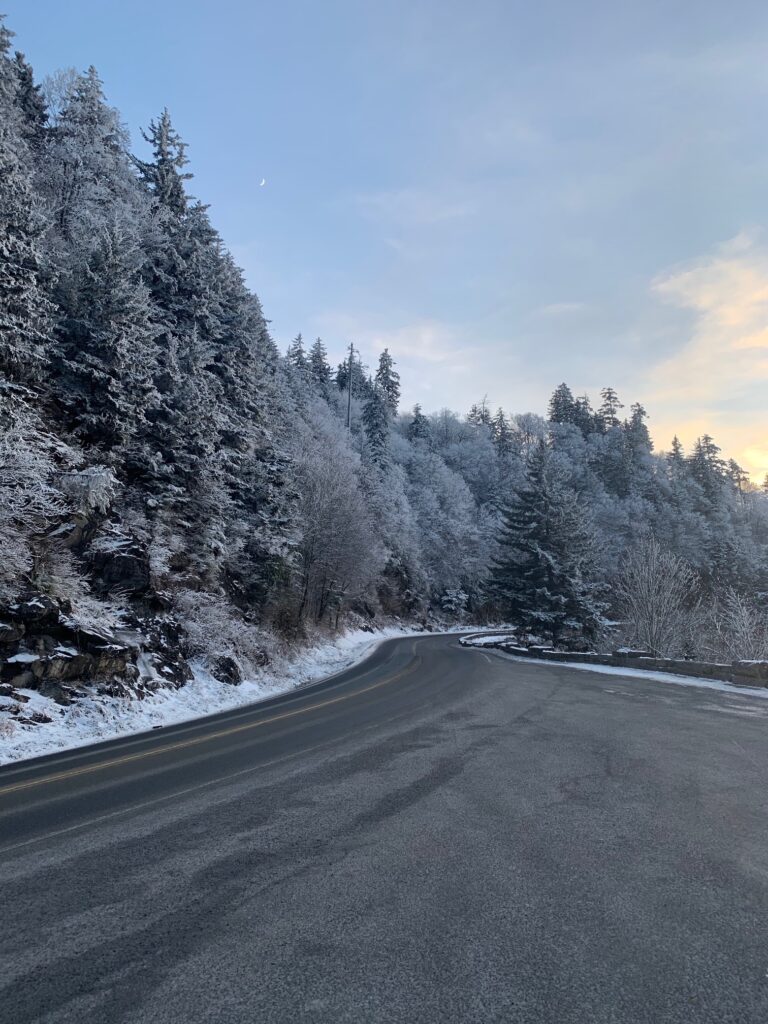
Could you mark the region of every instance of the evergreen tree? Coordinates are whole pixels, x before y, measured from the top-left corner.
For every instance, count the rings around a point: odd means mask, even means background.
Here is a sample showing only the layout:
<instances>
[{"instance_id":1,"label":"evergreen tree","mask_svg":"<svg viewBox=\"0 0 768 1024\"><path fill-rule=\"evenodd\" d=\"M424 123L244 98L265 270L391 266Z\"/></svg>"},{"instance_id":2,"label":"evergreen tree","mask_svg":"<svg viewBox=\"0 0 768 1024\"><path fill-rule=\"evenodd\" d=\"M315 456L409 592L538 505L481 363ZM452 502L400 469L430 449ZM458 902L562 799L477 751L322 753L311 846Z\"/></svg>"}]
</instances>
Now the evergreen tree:
<instances>
[{"instance_id":1,"label":"evergreen tree","mask_svg":"<svg viewBox=\"0 0 768 1024\"><path fill-rule=\"evenodd\" d=\"M588 396L584 395L575 400L573 411L573 422L581 431L585 438L591 433L598 429L598 425L597 418L592 409Z\"/></svg>"},{"instance_id":2,"label":"evergreen tree","mask_svg":"<svg viewBox=\"0 0 768 1024\"><path fill-rule=\"evenodd\" d=\"M429 420L425 417L419 404L415 404L413 411L413 417L407 428L407 437L413 442L419 442L423 444L430 445L432 438L432 434Z\"/></svg>"},{"instance_id":3,"label":"evergreen tree","mask_svg":"<svg viewBox=\"0 0 768 1024\"><path fill-rule=\"evenodd\" d=\"M684 450L679 438L675 434L671 444L670 451L666 454L665 458L673 476L678 477L684 473L686 468L686 462Z\"/></svg>"},{"instance_id":4,"label":"evergreen tree","mask_svg":"<svg viewBox=\"0 0 768 1024\"><path fill-rule=\"evenodd\" d=\"M633 493L643 493L647 489L652 471L650 457L654 447L645 421L647 414L642 404L636 403L631 406L631 417L623 424L624 440L624 476L627 483L627 491Z\"/></svg>"},{"instance_id":5,"label":"evergreen tree","mask_svg":"<svg viewBox=\"0 0 768 1024\"><path fill-rule=\"evenodd\" d=\"M592 641L601 629L603 606L596 595L594 541L586 516L572 493L560 483L551 464L551 457L546 445L542 442L533 454L528 469L527 481L504 513L499 542L500 555L493 561L489 587L505 613L524 630L543 635L556 644L568 631Z\"/></svg>"},{"instance_id":6,"label":"evergreen tree","mask_svg":"<svg viewBox=\"0 0 768 1024\"><path fill-rule=\"evenodd\" d=\"M386 347L380 356L377 370L375 376L375 386L378 390L384 402L388 414L393 417L397 414L398 405L400 396L400 377L396 370L394 361Z\"/></svg>"},{"instance_id":7,"label":"evergreen tree","mask_svg":"<svg viewBox=\"0 0 768 1024\"><path fill-rule=\"evenodd\" d=\"M701 487L710 502L716 502L722 494L722 488L725 477L725 464L720 456L721 450L710 435L706 434L695 441L694 449L689 459L689 467L692 476Z\"/></svg>"},{"instance_id":8,"label":"evergreen tree","mask_svg":"<svg viewBox=\"0 0 768 1024\"><path fill-rule=\"evenodd\" d=\"M610 387L606 387L601 390L602 403L598 411L599 420L604 430L619 426L620 422L618 416L619 411L623 406L618 397L614 389Z\"/></svg>"},{"instance_id":9,"label":"evergreen tree","mask_svg":"<svg viewBox=\"0 0 768 1024\"><path fill-rule=\"evenodd\" d=\"M152 148L152 161L144 161L134 158L141 177L156 198L161 207L180 217L187 211L187 198L184 182L192 178L191 174L182 169L189 163L186 154L186 145L174 129L166 107L158 119L150 121L149 130L141 134Z\"/></svg>"},{"instance_id":10,"label":"evergreen tree","mask_svg":"<svg viewBox=\"0 0 768 1024\"><path fill-rule=\"evenodd\" d=\"M306 375L308 371L308 363L306 354L303 345L303 340L300 332L293 341L289 345L286 356L288 362L295 371L302 375Z\"/></svg>"},{"instance_id":11,"label":"evergreen tree","mask_svg":"<svg viewBox=\"0 0 768 1024\"><path fill-rule=\"evenodd\" d=\"M365 365L361 361L359 354L355 351L351 365L351 383L352 397L364 399L370 396L372 387ZM336 385L339 391L346 391L349 385L350 377L350 366L349 359L347 359L338 365L336 375Z\"/></svg>"},{"instance_id":12,"label":"evergreen tree","mask_svg":"<svg viewBox=\"0 0 768 1024\"><path fill-rule=\"evenodd\" d=\"M116 110L107 104L100 79L94 67L90 67L86 73L77 77L55 127L49 133L41 163L41 188L52 212L60 263L68 269L73 261L84 256L102 226L112 220L119 209L121 216L139 218L143 204L128 153L128 134Z\"/></svg>"},{"instance_id":13,"label":"evergreen tree","mask_svg":"<svg viewBox=\"0 0 768 1024\"><path fill-rule=\"evenodd\" d=\"M148 413L150 441L163 456L156 469L161 478L164 513L169 522L180 516L198 527L189 544L189 557L196 573L211 585L225 585L234 600L254 611L261 607L269 590L269 580L283 571L290 544L290 519L295 497L286 484L288 458L270 435L267 418L282 415L277 368L279 361L258 301L248 292L241 275L209 221L205 206L186 196L185 147L165 112L147 133L153 147L154 161L138 161L140 176L155 205L159 230L145 263L145 276L157 311L156 374L157 403Z\"/></svg>"},{"instance_id":14,"label":"evergreen tree","mask_svg":"<svg viewBox=\"0 0 768 1024\"><path fill-rule=\"evenodd\" d=\"M485 396L480 403L474 403L471 408L467 416L467 421L474 426L482 426L489 427L491 423L491 416Z\"/></svg>"},{"instance_id":15,"label":"evergreen tree","mask_svg":"<svg viewBox=\"0 0 768 1024\"><path fill-rule=\"evenodd\" d=\"M313 383L317 392L325 398L329 397L332 372L327 359L327 353L322 340L318 337L311 348L309 358L309 369Z\"/></svg>"},{"instance_id":16,"label":"evergreen tree","mask_svg":"<svg viewBox=\"0 0 768 1024\"><path fill-rule=\"evenodd\" d=\"M513 435L506 417L502 409L499 407L491 423L492 433L492 437L497 456L501 459L507 458L514 451L513 440Z\"/></svg>"},{"instance_id":17,"label":"evergreen tree","mask_svg":"<svg viewBox=\"0 0 768 1024\"><path fill-rule=\"evenodd\" d=\"M28 145L32 153L39 154L43 147L46 136L46 127L48 116L45 102L39 85L35 83L32 69L21 52L17 51L15 55L15 67L18 83L18 95L17 100L22 119L22 129Z\"/></svg>"},{"instance_id":18,"label":"evergreen tree","mask_svg":"<svg viewBox=\"0 0 768 1024\"><path fill-rule=\"evenodd\" d=\"M749 473L744 470L735 460L731 458L726 462L725 472L727 477L736 491L742 495L749 481Z\"/></svg>"},{"instance_id":19,"label":"evergreen tree","mask_svg":"<svg viewBox=\"0 0 768 1024\"><path fill-rule=\"evenodd\" d=\"M375 386L363 409L362 420L365 432L366 447L370 460L380 467L386 463L388 456L389 422L389 410L387 397L379 387Z\"/></svg>"},{"instance_id":20,"label":"evergreen tree","mask_svg":"<svg viewBox=\"0 0 768 1024\"><path fill-rule=\"evenodd\" d=\"M38 214L25 167L28 153L18 101L18 80L14 63L9 56L11 34L0 19L0 371L15 379L28 380L39 374L44 345L49 336L53 310L41 284L42 264L39 244L44 225Z\"/></svg>"},{"instance_id":21,"label":"evergreen tree","mask_svg":"<svg viewBox=\"0 0 768 1024\"><path fill-rule=\"evenodd\" d=\"M309 398L312 388L312 381L310 369L310 363L304 348L302 335L299 333L288 346L285 359L290 388L296 398L301 402L305 401Z\"/></svg>"},{"instance_id":22,"label":"evergreen tree","mask_svg":"<svg viewBox=\"0 0 768 1024\"><path fill-rule=\"evenodd\" d=\"M574 423L576 418L576 404L572 393L567 384L563 383L556 388L551 397L548 409L548 418L551 422L560 423Z\"/></svg>"},{"instance_id":23,"label":"evergreen tree","mask_svg":"<svg viewBox=\"0 0 768 1024\"><path fill-rule=\"evenodd\" d=\"M65 295L68 314L59 322L57 354L59 402L69 410L69 426L87 443L108 450L136 435L152 390L151 385L156 328L153 323L149 293L140 276L141 251L128 226L117 223L103 232L83 267L78 266L60 283L60 292Z\"/></svg>"}]
</instances>

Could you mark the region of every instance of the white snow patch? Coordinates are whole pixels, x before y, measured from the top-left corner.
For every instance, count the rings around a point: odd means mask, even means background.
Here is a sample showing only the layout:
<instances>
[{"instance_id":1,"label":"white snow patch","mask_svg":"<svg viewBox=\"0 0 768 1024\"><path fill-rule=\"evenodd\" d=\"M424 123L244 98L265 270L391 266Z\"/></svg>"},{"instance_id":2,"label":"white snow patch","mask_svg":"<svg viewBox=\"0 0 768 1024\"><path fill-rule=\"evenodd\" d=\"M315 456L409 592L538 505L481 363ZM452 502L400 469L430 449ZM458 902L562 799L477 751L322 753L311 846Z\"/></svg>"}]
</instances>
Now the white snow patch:
<instances>
[{"instance_id":1,"label":"white snow patch","mask_svg":"<svg viewBox=\"0 0 768 1024\"><path fill-rule=\"evenodd\" d=\"M31 663L39 661L40 659L38 655L30 653L20 653L6 659L8 663Z\"/></svg>"},{"instance_id":2,"label":"white snow patch","mask_svg":"<svg viewBox=\"0 0 768 1024\"><path fill-rule=\"evenodd\" d=\"M692 687L716 690L731 695L743 695L768 699L768 688L758 688L739 686L723 681L691 677L651 670L634 669L608 665L564 662L535 658L527 658L498 651L498 654L508 660L532 664L556 666L603 674L636 678Z\"/></svg>"},{"instance_id":3,"label":"white snow patch","mask_svg":"<svg viewBox=\"0 0 768 1024\"><path fill-rule=\"evenodd\" d=\"M25 715L39 710L52 719L51 724L25 725L8 718L0 718L0 764L26 759L191 720L260 701L347 669L366 657L384 640L397 637L437 635L398 627L390 627L373 633L358 630L349 632L330 642L302 650L267 667L257 678L249 679L236 686L218 681L199 664L192 664L194 678L179 689L163 688L142 700L92 695L64 707L32 690L19 689L30 701L23 706ZM142 655L138 660L144 677L157 675L149 659ZM466 632L466 626L437 632Z\"/></svg>"},{"instance_id":4,"label":"white snow patch","mask_svg":"<svg viewBox=\"0 0 768 1024\"><path fill-rule=\"evenodd\" d=\"M514 642L515 638L507 633L506 634L474 636L468 637L462 641L462 646L473 647L481 647L490 646L503 641L507 641Z\"/></svg>"},{"instance_id":5,"label":"white snow patch","mask_svg":"<svg viewBox=\"0 0 768 1024\"><path fill-rule=\"evenodd\" d=\"M78 652L75 648L65 645L58 645L54 650L52 654L63 657L72 657L77 656Z\"/></svg>"}]
</instances>

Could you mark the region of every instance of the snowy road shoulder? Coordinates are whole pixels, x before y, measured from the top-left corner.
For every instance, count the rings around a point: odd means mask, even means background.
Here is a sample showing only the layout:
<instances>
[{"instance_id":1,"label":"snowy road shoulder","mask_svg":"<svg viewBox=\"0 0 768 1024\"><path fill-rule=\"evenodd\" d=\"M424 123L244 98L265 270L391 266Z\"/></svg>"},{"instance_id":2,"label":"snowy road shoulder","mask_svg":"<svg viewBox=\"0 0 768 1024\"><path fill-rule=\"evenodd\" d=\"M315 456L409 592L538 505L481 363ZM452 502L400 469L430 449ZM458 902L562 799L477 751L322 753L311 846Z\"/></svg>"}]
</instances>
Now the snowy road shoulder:
<instances>
[{"instance_id":1,"label":"snowy road shoulder","mask_svg":"<svg viewBox=\"0 0 768 1024\"><path fill-rule=\"evenodd\" d=\"M348 632L332 641L299 651L292 657L279 658L256 678L234 685L217 680L199 664L193 664L194 678L179 689L161 689L142 700L93 695L80 699L68 706L63 706L33 690L18 690L27 699L23 706L25 717L38 712L52 720L43 724L23 724L4 712L14 702L0 696L0 764L5 764L184 722L262 701L301 686L316 682L350 668L367 657L385 640L395 637L429 635L413 630L391 627L372 633L360 630Z\"/></svg>"}]
</instances>

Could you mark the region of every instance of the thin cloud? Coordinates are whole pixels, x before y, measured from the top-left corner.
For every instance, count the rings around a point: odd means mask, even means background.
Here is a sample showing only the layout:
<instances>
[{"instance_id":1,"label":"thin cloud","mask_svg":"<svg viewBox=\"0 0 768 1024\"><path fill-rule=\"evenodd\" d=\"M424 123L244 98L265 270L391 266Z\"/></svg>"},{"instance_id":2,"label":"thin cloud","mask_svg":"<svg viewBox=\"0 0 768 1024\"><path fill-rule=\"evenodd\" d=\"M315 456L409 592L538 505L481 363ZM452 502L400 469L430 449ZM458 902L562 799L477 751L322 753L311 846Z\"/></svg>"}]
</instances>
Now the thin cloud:
<instances>
[{"instance_id":1,"label":"thin cloud","mask_svg":"<svg viewBox=\"0 0 768 1024\"><path fill-rule=\"evenodd\" d=\"M405 188L361 194L355 197L355 203L365 216L376 221L392 227L431 227L442 223L464 219L474 212L474 204L470 198L450 192L437 190L433 191L415 188Z\"/></svg>"},{"instance_id":2,"label":"thin cloud","mask_svg":"<svg viewBox=\"0 0 768 1024\"><path fill-rule=\"evenodd\" d=\"M658 363L650 373L651 392L649 403L659 411L662 422L675 430L691 439L693 431L711 433L754 474L768 471L768 418L764 393L768 380L768 247L760 236L742 233L705 257L661 275L653 284L653 291L667 303L687 311L692 316L689 336L685 344L672 356Z\"/></svg>"}]
</instances>

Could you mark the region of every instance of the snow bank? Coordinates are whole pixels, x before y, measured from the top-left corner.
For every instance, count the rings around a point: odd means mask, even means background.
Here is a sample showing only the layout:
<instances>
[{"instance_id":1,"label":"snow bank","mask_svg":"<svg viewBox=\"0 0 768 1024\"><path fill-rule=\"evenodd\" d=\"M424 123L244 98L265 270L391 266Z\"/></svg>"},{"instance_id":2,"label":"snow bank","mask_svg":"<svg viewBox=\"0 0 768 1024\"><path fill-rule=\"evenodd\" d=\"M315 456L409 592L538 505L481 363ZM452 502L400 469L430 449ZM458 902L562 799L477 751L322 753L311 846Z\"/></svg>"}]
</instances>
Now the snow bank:
<instances>
[{"instance_id":1,"label":"snow bank","mask_svg":"<svg viewBox=\"0 0 768 1024\"><path fill-rule=\"evenodd\" d=\"M53 720L49 724L21 724L2 712L14 703L10 698L0 697L0 764L34 757L189 720L254 703L347 669L371 653L383 640L401 636L433 635L391 626L373 633L358 630L349 632L329 642L295 652L292 657L276 661L256 677L236 686L218 681L199 665L193 664L194 678L180 689L161 689L142 700L97 696L86 697L64 707L32 690L19 690L29 701L22 706L25 717L38 711Z\"/></svg>"},{"instance_id":2,"label":"snow bank","mask_svg":"<svg viewBox=\"0 0 768 1024\"><path fill-rule=\"evenodd\" d=\"M464 638L461 642L463 646L474 647L489 647L503 641L513 641L516 639L508 633L500 634L486 634L474 635Z\"/></svg>"}]
</instances>

